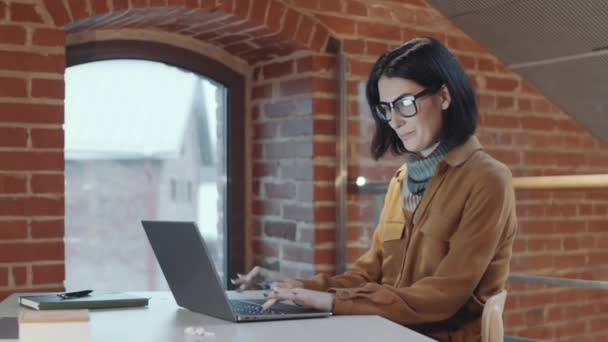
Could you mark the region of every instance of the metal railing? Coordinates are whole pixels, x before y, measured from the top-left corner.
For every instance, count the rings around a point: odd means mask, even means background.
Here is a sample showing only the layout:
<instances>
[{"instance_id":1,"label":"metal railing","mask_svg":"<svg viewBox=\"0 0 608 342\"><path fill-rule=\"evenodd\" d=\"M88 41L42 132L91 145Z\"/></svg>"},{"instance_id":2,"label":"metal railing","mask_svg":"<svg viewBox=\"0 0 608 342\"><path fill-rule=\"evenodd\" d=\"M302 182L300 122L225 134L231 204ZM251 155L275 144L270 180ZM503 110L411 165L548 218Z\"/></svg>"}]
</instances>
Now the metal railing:
<instances>
[{"instance_id":1,"label":"metal railing","mask_svg":"<svg viewBox=\"0 0 608 342\"><path fill-rule=\"evenodd\" d=\"M513 185L516 190L571 190L608 189L608 175L604 174L594 174L592 175L543 176L537 177L517 177L513 179ZM527 274L512 274L508 278L509 282L533 284L550 285L561 287L591 289L597 289L608 290L608 281L564 278L542 276ZM353 180L348 182L348 191L351 193L356 193L368 195L374 195L375 208L381 208L384 194L386 193L388 187L388 183L382 182L367 182L359 186ZM538 340L512 336L505 336L504 342L534 342ZM346 240L341 243L345 244Z\"/></svg>"},{"instance_id":2,"label":"metal railing","mask_svg":"<svg viewBox=\"0 0 608 342\"><path fill-rule=\"evenodd\" d=\"M583 190L608 188L608 174L594 174L590 175L541 176L537 177L515 177L513 180L513 185L516 190L570 190L574 189ZM608 289L608 281L561 278L541 276L525 274L511 274L508 281L522 283L532 283L577 288ZM388 188L388 183L384 182L367 182L361 186L357 185L355 180L348 181L348 191L352 193L356 193L379 196L381 201Z\"/></svg>"}]
</instances>

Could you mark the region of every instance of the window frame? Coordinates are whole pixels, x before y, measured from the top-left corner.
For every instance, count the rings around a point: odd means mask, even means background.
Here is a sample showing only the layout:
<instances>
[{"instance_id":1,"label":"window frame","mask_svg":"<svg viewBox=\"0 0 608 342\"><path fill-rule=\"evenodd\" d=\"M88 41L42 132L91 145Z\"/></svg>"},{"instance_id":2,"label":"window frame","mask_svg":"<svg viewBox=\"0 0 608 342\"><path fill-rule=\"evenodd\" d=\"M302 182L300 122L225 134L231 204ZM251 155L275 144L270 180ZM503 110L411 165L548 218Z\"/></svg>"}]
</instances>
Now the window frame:
<instances>
[{"instance_id":1,"label":"window frame","mask_svg":"<svg viewBox=\"0 0 608 342\"><path fill-rule=\"evenodd\" d=\"M188 49L161 43L132 40L108 40L75 44L66 46L66 68L77 65L91 62L115 59L137 59L165 63L191 71L222 84L227 90L227 106L226 110L227 140L226 170L227 174L226 186L227 206L225 213L226 228L224 241L225 255L225 268L223 272L226 276L226 287L230 286L229 279L239 273L245 273L245 197L243 193L245 186L245 91L246 81L243 75L223 64L211 58Z\"/></svg>"}]
</instances>

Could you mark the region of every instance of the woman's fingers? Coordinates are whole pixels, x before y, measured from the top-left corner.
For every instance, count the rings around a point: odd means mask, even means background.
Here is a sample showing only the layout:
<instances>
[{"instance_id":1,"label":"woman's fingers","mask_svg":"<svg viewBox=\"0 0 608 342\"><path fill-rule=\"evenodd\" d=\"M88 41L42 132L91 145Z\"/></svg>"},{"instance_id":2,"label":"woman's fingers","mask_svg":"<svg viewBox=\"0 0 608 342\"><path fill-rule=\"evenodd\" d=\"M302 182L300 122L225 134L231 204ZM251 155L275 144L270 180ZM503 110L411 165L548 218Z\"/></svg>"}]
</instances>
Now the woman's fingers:
<instances>
[{"instance_id":1,"label":"woman's fingers","mask_svg":"<svg viewBox=\"0 0 608 342\"><path fill-rule=\"evenodd\" d=\"M268 299L262 306L262 311L266 311L267 310L274 305L280 300L276 298L270 298L272 299Z\"/></svg>"},{"instance_id":2,"label":"woman's fingers","mask_svg":"<svg viewBox=\"0 0 608 342\"><path fill-rule=\"evenodd\" d=\"M282 300L287 300L290 298L285 297L285 293L283 288L277 287L274 285L270 288L273 290L268 293L265 293L264 296L268 298L266 302L262 305L262 311L265 311L277 303Z\"/></svg>"},{"instance_id":3,"label":"woman's fingers","mask_svg":"<svg viewBox=\"0 0 608 342\"><path fill-rule=\"evenodd\" d=\"M300 281L293 279L289 278L285 278L285 279L274 281L270 284L272 289L273 288L275 287L280 288L288 288L286 289L293 288L298 288L302 287L302 283Z\"/></svg>"},{"instance_id":4,"label":"woman's fingers","mask_svg":"<svg viewBox=\"0 0 608 342\"><path fill-rule=\"evenodd\" d=\"M237 278L235 278L231 279L231 283L239 287L235 290L238 291L242 291L248 288L250 284L249 278L246 276L237 273Z\"/></svg>"},{"instance_id":5,"label":"woman's fingers","mask_svg":"<svg viewBox=\"0 0 608 342\"><path fill-rule=\"evenodd\" d=\"M271 289L280 288L291 288L290 284L284 281L275 281L271 283L270 286Z\"/></svg>"},{"instance_id":6,"label":"woman's fingers","mask_svg":"<svg viewBox=\"0 0 608 342\"><path fill-rule=\"evenodd\" d=\"M262 267L256 266L249 273L245 274L237 273L237 277L230 280L233 285L237 286L236 290L241 291L258 287L262 289L277 288L286 288L301 287L301 282L284 276L278 272L269 270Z\"/></svg>"},{"instance_id":7,"label":"woman's fingers","mask_svg":"<svg viewBox=\"0 0 608 342\"><path fill-rule=\"evenodd\" d=\"M318 310L331 311L333 304L333 296L328 293L309 290L301 288L274 288L266 297L270 299L285 300L289 300L298 305L306 307L314 308Z\"/></svg>"},{"instance_id":8,"label":"woman's fingers","mask_svg":"<svg viewBox=\"0 0 608 342\"><path fill-rule=\"evenodd\" d=\"M302 289L280 288L275 288L266 296L270 299L274 299L285 300L298 301L302 303L306 303L305 302L306 297L300 295Z\"/></svg>"},{"instance_id":9,"label":"woman's fingers","mask_svg":"<svg viewBox=\"0 0 608 342\"><path fill-rule=\"evenodd\" d=\"M247 277L246 276L239 273L237 273L237 278L232 278L231 281L232 284L237 285L242 284L242 283L247 281Z\"/></svg>"},{"instance_id":10,"label":"woman's fingers","mask_svg":"<svg viewBox=\"0 0 608 342\"><path fill-rule=\"evenodd\" d=\"M247 274L243 274L237 273L237 278L230 279L233 285L240 285L236 290L241 291L245 290L250 287L254 284L256 279L260 278L262 268L256 266Z\"/></svg>"}]
</instances>

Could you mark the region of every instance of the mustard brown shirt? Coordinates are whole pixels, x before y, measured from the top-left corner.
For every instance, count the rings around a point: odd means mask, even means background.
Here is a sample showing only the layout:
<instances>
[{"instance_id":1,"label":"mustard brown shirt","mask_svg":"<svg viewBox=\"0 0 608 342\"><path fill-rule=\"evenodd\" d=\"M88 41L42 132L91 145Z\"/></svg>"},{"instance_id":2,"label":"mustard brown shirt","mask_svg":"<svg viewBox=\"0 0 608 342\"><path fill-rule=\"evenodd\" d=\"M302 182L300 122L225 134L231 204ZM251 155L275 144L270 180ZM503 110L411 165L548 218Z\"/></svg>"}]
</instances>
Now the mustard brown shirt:
<instances>
[{"instance_id":1,"label":"mustard brown shirt","mask_svg":"<svg viewBox=\"0 0 608 342\"><path fill-rule=\"evenodd\" d=\"M487 298L499 292L505 287L516 229L515 201L510 172L507 167L484 152L477 138L473 136L465 143L451 150L437 166L435 175L429 180L426 191L412 220L412 212L402 209L401 192L406 172L404 164L390 181L379 222L374 233L370 249L358 259L350 269L343 274L331 277L321 274L310 280L302 281L307 289L335 292L334 314L376 314L444 341L479 341L481 312Z\"/></svg>"}]
</instances>

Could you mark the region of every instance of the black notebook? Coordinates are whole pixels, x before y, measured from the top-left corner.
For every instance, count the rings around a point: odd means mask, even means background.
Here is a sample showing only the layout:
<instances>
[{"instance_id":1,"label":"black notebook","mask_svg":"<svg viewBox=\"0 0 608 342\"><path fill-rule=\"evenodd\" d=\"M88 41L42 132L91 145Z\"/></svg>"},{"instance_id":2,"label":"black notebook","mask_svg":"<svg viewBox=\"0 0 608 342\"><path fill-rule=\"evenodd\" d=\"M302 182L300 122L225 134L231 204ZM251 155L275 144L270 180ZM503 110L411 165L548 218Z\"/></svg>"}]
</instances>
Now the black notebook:
<instances>
[{"instance_id":1,"label":"black notebook","mask_svg":"<svg viewBox=\"0 0 608 342\"><path fill-rule=\"evenodd\" d=\"M58 294L33 295L29 296L20 296L19 303L26 307L38 310L84 309L98 309L113 308L136 307L144 306L148 305L149 298L141 297L119 292L94 292L89 295L82 297L64 299Z\"/></svg>"}]
</instances>

